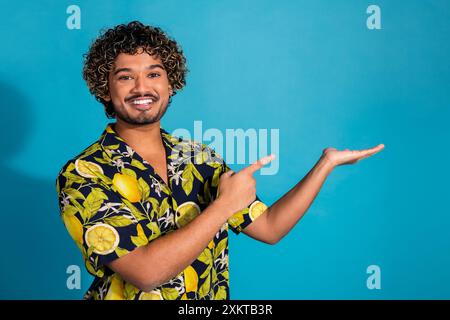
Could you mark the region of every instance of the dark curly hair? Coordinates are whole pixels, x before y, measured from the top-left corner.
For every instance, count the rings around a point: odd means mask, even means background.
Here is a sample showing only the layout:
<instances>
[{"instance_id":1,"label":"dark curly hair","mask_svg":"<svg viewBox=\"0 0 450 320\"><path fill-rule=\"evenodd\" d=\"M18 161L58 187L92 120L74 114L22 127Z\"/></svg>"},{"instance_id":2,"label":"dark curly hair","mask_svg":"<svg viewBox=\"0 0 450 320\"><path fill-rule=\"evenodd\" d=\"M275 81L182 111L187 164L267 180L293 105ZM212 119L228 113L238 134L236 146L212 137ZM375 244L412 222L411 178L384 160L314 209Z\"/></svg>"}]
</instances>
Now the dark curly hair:
<instances>
[{"instance_id":1,"label":"dark curly hair","mask_svg":"<svg viewBox=\"0 0 450 320\"><path fill-rule=\"evenodd\" d=\"M88 86L90 93L94 95L97 101L101 102L105 108L105 112L108 118L114 118L115 114L112 101L106 101L101 97L109 94L108 80L109 72L113 69L113 64L117 56L121 53L132 54L136 54L141 47L149 55L160 58L167 72L169 82L173 90L173 96L186 85L186 75L188 71L182 49L177 43L158 27L147 26L138 21L133 21L127 24L121 24L105 31L93 42L88 52L84 54L83 77Z\"/></svg>"}]
</instances>

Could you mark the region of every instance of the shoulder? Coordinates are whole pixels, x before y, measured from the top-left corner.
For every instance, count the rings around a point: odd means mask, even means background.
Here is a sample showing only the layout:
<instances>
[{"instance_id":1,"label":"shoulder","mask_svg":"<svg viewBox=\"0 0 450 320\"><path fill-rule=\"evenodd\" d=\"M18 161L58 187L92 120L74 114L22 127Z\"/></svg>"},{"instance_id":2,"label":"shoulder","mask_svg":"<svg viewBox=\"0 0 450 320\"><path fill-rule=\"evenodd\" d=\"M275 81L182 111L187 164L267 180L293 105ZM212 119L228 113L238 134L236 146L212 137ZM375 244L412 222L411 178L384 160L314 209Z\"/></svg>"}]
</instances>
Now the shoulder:
<instances>
[{"instance_id":1,"label":"shoulder","mask_svg":"<svg viewBox=\"0 0 450 320\"><path fill-rule=\"evenodd\" d=\"M96 158L101 158L102 151L102 147L100 141L96 141L86 148L81 152L79 154L68 160L67 160L61 168L57 176L57 181L61 181L62 178L74 180L80 180L84 178L89 178L93 176L89 172L96 169L100 170L101 166L97 161Z\"/></svg>"},{"instance_id":2,"label":"shoulder","mask_svg":"<svg viewBox=\"0 0 450 320\"><path fill-rule=\"evenodd\" d=\"M177 154L172 158L178 157L185 158L189 157L193 157L198 161L195 161L196 164L205 163L212 163L223 162L222 156L212 147L206 143L202 141L197 141L193 139L188 138L180 137L176 135L165 132L164 135L172 144L173 150Z\"/></svg>"}]
</instances>

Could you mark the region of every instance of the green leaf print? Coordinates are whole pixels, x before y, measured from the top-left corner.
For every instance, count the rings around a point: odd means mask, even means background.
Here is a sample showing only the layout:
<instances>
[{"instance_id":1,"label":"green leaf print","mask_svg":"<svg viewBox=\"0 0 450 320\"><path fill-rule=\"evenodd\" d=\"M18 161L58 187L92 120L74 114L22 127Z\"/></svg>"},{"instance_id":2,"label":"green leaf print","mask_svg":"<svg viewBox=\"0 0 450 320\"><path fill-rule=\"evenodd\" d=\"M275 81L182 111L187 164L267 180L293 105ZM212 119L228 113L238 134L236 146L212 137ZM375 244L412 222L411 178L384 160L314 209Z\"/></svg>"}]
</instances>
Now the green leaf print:
<instances>
[{"instance_id":1,"label":"green leaf print","mask_svg":"<svg viewBox=\"0 0 450 320\"><path fill-rule=\"evenodd\" d=\"M204 282L201 286L199 290L199 296L200 298L204 298L207 294L208 296L211 286L211 278L209 274L208 276Z\"/></svg>"},{"instance_id":2,"label":"green leaf print","mask_svg":"<svg viewBox=\"0 0 450 320\"><path fill-rule=\"evenodd\" d=\"M85 210L83 206L78 202L76 200L70 199L70 201L74 207L78 208L77 209L80 213L81 217L83 220L83 225L86 222L87 218L87 216L85 214Z\"/></svg>"},{"instance_id":3,"label":"green leaf print","mask_svg":"<svg viewBox=\"0 0 450 320\"><path fill-rule=\"evenodd\" d=\"M172 207L175 212L178 208L178 204L175 198L175 197L170 198L172 199Z\"/></svg>"},{"instance_id":4,"label":"green leaf print","mask_svg":"<svg viewBox=\"0 0 450 320\"><path fill-rule=\"evenodd\" d=\"M161 291L162 295L165 300L175 300L177 299L179 294L177 289L175 288L169 288L163 287Z\"/></svg>"},{"instance_id":5,"label":"green leaf print","mask_svg":"<svg viewBox=\"0 0 450 320\"><path fill-rule=\"evenodd\" d=\"M128 218L124 216L113 216L104 219L105 223L106 223L114 227L124 227L129 225L132 224L132 221Z\"/></svg>"},{"instance_id":6,"label":"green leaf print","mask_svg":"<svg viewBox=\"0 0 450 320\"><path fill-rule=\"evenodd\" d=\"M209 264L205 270L202 274L201 276L200 274L200 278L204 278L208 276L209 274L210 276L212 265L213 264Z\"/></svg>"},{"instance_id":7,"label":"green leaf print","mask_svg":"<svg viewBox=\"0 0 450 320\"><path fill-rule=\"evenodd\" d=\"M203 177L195 166L191 164L192 166L192 172L197 179L201 182L204 183L204 179Z\"/></svg>"},{"instance_id":8,"label":"green leaf print","mask_svg":"<svg viewBox=\"0 0 450 320\"><path fill-rule=\"evenodd\" d=\"M148 198L150 193L150 188L146 181L142 178L139 178L138 180L138 184L142 197L142 202L145 202L147 198Z\"/></svg>"},{"instance_id":9,"label":"green leaf print","mask_svg":"<svg viewBox=\"0 0 450 320\"><path fill-rule=\"evenodd\" d=\"M67 205L65 208L64 212L63 213L64 215L71 216L75 215L75 213L79 211L78 208L75 207L70 205Z\"/></svg>"},{"instance_id":10,"label":"green leaf print","mask_svg":"<svg viewBox=\"0 0 450 320\"><path fill-rule=\"evenodd\" d=\"M104 182L104 183L106 186L107 187L113 184L112 180L110 178L103 174L99 172L95 172L93 173L97 176L95 177L101 180L100 181Z\"/></svg>"},{"instance_id":11,"label":"green leaf print","mask_svg":"<svg viewBox=\"0 0 450 320\"><path fill-rule=\"evenodd\" d=\"M178 159L180 156L178 152L174 152L172 153L167 157L172 160L174 159Z\"/></svg>"},{"instance_id":12,"label":"green leaf print","mask_svg":"<svg viewBox=\"0 0 450 320\"><path fill-rule=\"evenodd\" d=\"M128 282L125 281L124 284L124 297L128 300L134 300L134 299L136 295L139 291L140 290Z\"/></svg>"},{"instance_id":13,"label":"green leaf print","mask_svg":"<svg viewBox=\"0 0 450 320\"><path fill-rule=\"evenodd\" d=\"M125 203L126 207L131 210L132 215L138 220L141 220L146 218L131 202L126 199L122 198L123 203Z\"/></svg>"},{"instance_id":14,"label":"green leaf print","mask_svg":"<svg viewBox=\"0 0 450 320\"><path fill-rule=\"evenodd\" d=\"M162 217L169 208L170 207L168 203L168 198L164 198L164 200L162 202L158 211L158 217Z\"/></svg>"},{"instance_id":15,"label":"green leaf print","mask_svg":"<svg viewBox=\"0 0 450 320\"><path fill-rule=\"evenodd\" d=\"M134 159L131 161L131 165L143 171L147 170L147 169L143 163L138 160Z\"/></svg>"},{"instance_id":16,"label":"green leaf print","mask_svg":"<svg viewBox=\"0 0 450 320\"><path fill-rule=\"evenodd\" d=\"M219 284L218 289L215 295L215 300L225 300L227 297L226 291L226 287Z\"/></svg>"},{"instance_id":17,"label":"green leaf print","mask_svg":"<svg viewBox=\"0 0 450 320\"><path fill-rule=\"evenodd\" d=\"M201 261L202 262L207 265L213 264L212 263L212 254L209 248L207 248L209 247L205 248L198 258L197 260Z\"/></svg>"},{"instance_id":18,"label":"green leaf print","mask_svg":"<svg viewBox=\"0 0 450 320\"><path fill-rule=\"evenodd\" d=\"M71 188L67 188L62 191L70 197L75 200L78 199L85 199L84 195L79 191L75 189Z\"/></svg>"},{"instance_id":19,"label":"green leaf print","mask_svg":"<svg viewBox=\"0 0 450 320\"><path fill-rule=\"evenodd\" d=\"M213 175L211 186L213 187L217 187L219 184L220 179L220 175L222 171L222 169L220 168L216 168Z\"/></svg>"},{"instance_id":20,"label":"green leaf print","mask_svg":"<svg viewBox=\"0 0 450 320\"><path fill-rule=\"evenodd\" d=\"M160 235L160 230L157 223L155 222L151 222L146 225L148 229L152 231L152 235L148 238L148 241L151 241L159 237Z\"/></svg>"},{"instance_id":21,"label":"green leaf print","mask_svg":"<svg viewBox=\"0 0 450 320\"><path fill-rule=\"evenodd\" d=\"M151 204L152 208L152 214L154 211L157 215L159 212L159 206L160 206L159 202L156 198L150 197L149 196L148 200Z\"/></svg>"},{"instance_id":22,"label":"green leaf print","mask_svg":"<svg viewBox=\"0 0 450 320\"><path fill-rule=\"evenodd\" d=\"M217 273L215 269L216 268L212 268L212 282L215 283L218 281Z\"/></svg>"},{"instance_id":23,"label":"green leaf print","mask_svg":"<svg viewBox=\"0 0 450 320\"><path fill-rule=\"evenodd\" d=\"M83 178L77 175L68 172L64 172L66 173L61 174L68 179L67 180L71 182L72 183L85 184L86 182L87 181Z\"/></svg>"},{"instance_id":24,"label":"green leaf print","mask_svg":"<svg viewBox=\"0 0 450 320\"><path fill-rule=\"evenodd\" d=\"M88 249L86 254L86 258L92 257L91 256L94 250L94 246L91 245ZM89 260L90 262L90 259Z\"/></svg>"},{"instance_id":25,"label":"green leaf print","mask_svg":"<svg viewBox=\"0 0 450 320\"><path fill-rule=\"evenodd\" d=\"M210 203L212 201L209 185L209 181L206 181L204 185L204 200L206 204Z\"/></svg>"},{"instance_id":26,"label":"green leaf print","mask_svg":"<svg viewBox=\"0 0 450 320\"><path fill-rule=\"evenodd\" d=\"M101 149L100 145L97 143L93 144L92 146L85 150L85 152L83 154L83 158L84 158L96 152Z\"/></svg>"},{"instance_id":27,"label":"green leaf print","mask_svg":"<svg viewBox=\"0 0 450 320\"><path fill-rule=\"evenodd\" d=\"M148 242L148 240L140 224L138 224L137 227L138 235L136 236L131 236L131 239L134 244L139 247L140 246L146 245Z\"/></svg>"},{"instance_id":28,"label":"green leaf print","mask_svg":"<svg viewBox=\"0 0 450 320\"><path fill-rule=\"evenodd\" d=\"M75 168L75 164L72 162L71 162L66 169L65 172L70 172L74 170Z\"/></svg>"},{"instance_id":29,"label":"green leaf print","mask_svg":"<svg viewBox=\"0 0 450 320\"><path fill-rule=\"evenodd\" d=\"M107 158L109 159L100 158L96 157L93 158L97 161L96 162L103 164L107 164L111 163L111 159Z\"/></svg>"},{"instance_id":30,"label":"green leaf print","mask_svg":"<svg viewBox=\"0 0 450 320\"><path fill-rule=\"evenodd\" d=\"M214 260L218 258L221 254L223 250L224 251L227 246L227 244L228 238L223 238L219 243L214 249Z\"/></svg>"},{"instance_id":31,"label":"green leaf print","mask_svg":"<svg viewBox=\"0 0 450 320\"><path fill-rule=\"evenodd\" d=\"M183 171L182 176L183 181L182 182L182 187L186 194L187 195L189 195L191 192L193 187L194 177L193 179L192 169L188 169L191 167L187 166L185 170Z\"/></svg>"},{"instance_id":32,"label":"green leaf print","mask_svg":"<svg viewBox=\"0 0 450 320\"><path fill-rule=\"evenodd\" d=\"M103 146L105 149L110 150L115 150L119 148L119 144L117 144L113 145Z\"/></svg>"},{"instance_id":33,"label":"green leaf print","mask_svg":"<svg viewBox=\"0 0 450 320\"><path fill-rule=\"evenodd\" d=\"M222 163L217 161L209 161L207 162L208 166L209 166L213 168L222 168ZM214 154L211 155L214 156Z\"/></svg>"},{"instance_id":34,"label":"green leaf print","mask_svg":"<svg viewBox=\"0 0 450 320\"><path fill-rule=\"evenodd\" d=\"M83 203L84 208L84 214L88 220L99 210L104 201L105 200L109 198L104 194L102 190L98 188L93 188Z\"/></svg>"},{"instance_id":35,"label":"green leaf print","mask_svg":"<svg viewBox=\"0 0 450 320\"><path fill-rule=\"evenodd\" d=\"M116 255L119 257L125 256L125 255L129 253L129 251L125 249L119 247L118 246L115 250Z\"/></svg>"},{"instance_id":36,"label":"green leaf print","mask_svg":"<svg viewBox=\"0 0 450 320\"><path fill-rule=\"evenodd\" d=\"M229 274L228 270L225 271L220 274L227 280L229 280Z\"/></svg>"},{"instance_id":37,"label":"green leaf print","mask_svg":"<svg viewBox=\"0 0 450 320\"><path fill-rule=\"evenodd\" d=\"M198 152L195 156L195 164L200 164L204 163L205 159L203 153L204 152Z\"/></svg>"}]
</instances>

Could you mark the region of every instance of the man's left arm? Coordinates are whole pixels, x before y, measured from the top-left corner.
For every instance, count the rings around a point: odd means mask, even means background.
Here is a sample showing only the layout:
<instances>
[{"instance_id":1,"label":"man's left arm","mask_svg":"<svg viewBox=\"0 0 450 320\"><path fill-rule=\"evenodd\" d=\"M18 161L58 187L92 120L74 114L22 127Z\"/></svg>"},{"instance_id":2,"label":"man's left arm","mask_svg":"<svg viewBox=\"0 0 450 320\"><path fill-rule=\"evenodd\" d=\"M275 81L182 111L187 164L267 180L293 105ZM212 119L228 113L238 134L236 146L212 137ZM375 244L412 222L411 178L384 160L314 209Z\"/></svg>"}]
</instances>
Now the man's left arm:
<instances>
[{"instance_id":1,"label":"man's left arm","mask_svg":"<svg viewBox=\"0 0 450 320\"><path fill-rule=\"evenodd\" d=\"M372 148L363 150L347 150L340 151L333 148L326 148L319 160L303 179L272 205L258 218L242 231L247 235L257 240L270 244L274 244L281 240L296 224L303 216L311 205L319 192L323 184L328 176L336 166L355 163L362 159L366 158L382 150L385 146L382 144Z\"/></svg>"}]
</instances>

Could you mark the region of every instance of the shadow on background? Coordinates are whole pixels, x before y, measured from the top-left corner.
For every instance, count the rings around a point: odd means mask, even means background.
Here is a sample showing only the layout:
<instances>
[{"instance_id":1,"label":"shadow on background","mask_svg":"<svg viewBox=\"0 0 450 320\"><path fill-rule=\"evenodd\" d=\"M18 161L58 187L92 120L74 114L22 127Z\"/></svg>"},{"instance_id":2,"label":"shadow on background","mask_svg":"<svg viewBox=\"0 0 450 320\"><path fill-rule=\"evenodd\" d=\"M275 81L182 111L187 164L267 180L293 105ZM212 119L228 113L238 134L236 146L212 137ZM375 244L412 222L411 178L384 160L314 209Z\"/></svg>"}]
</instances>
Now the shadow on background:
<instances>
[{"instance_id":1,"label":"shadow on background","mask_svg":"<svg viewBox=\"0 0 450 320\"><path fill-rule=\"evenodd\" d=\"M0 161L2 180L1 188L2 212L1 224L2 228L1 237L2 241L0 282L2 286L0 293L0 299L79 299L82 295L82 290L68 290L66 286L67 275L65 270L69 264L80 264L81 259L73 260L76 245L72 242L73 247L68 246L70 239L60 218L54 178L47 180L32 176L14 169L12 165L15 157L25 147L33 132L33 120L32 105L25 95L15 89L0 82L0 93L2 97L2 106L0 110L0 133L2 137L1 144L2 155ZM46 161L46 149L56 147L49 144L41 146L41 155L37 155L26 164L38 172L40 163Z\"/></svg>"}]
</instances>

